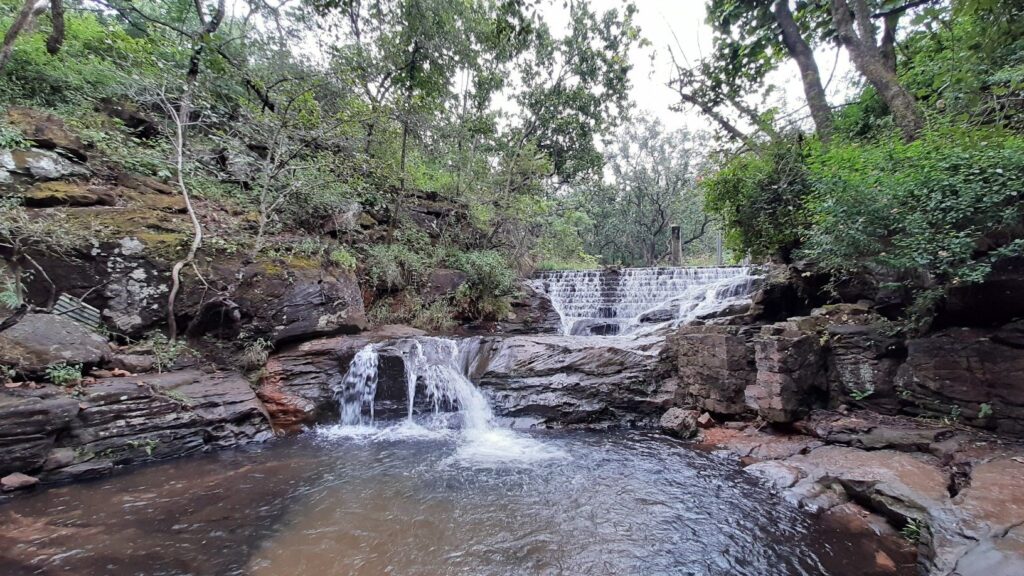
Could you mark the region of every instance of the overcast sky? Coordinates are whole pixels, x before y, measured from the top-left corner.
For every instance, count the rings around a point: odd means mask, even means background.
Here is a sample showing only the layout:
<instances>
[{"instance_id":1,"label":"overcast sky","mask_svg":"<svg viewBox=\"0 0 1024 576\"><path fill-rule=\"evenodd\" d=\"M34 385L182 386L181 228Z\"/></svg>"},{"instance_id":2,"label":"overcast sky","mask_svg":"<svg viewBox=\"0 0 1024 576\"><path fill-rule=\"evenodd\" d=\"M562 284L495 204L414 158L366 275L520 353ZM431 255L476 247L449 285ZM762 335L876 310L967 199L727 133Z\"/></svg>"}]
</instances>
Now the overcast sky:
<instances>
[{"instance_id":1,"label":"overcast sky","mask_svg":"<svg viewBox=\"0 0 1024 576\"><path fill-rule=\"evenodd\" d=\"M678 96L667 86L672 70L672 60L668 49L671 45L678 59L682 55L692 63L709 52L712 45L711 29L705 24L705 0L633 0L638 9L636 21L643 35L652 45L645 48L635 48L630 58L634 66L631 75L633 86L632 96L640 110L645 110L661 120L669 128L688 128L692 130L708 127L707 120L691 110L685 113L674 112L669 108L678 101ZM828 80L836 67L835 76L829 88L831 104L840 103L845 93L846 80L850 69L845 53L837 57L834 49L820 51L817 58L823 80ZM771 81L784 88L785 110L793 110L803 106L803 93L795 63L788 62ZM554 30L563 30L568 22L568 10L557 0L545 9L544 16ZM622 0L587 0L593 10L602 12L612 8L622 8Z\"/></svg>"}]
</instances>

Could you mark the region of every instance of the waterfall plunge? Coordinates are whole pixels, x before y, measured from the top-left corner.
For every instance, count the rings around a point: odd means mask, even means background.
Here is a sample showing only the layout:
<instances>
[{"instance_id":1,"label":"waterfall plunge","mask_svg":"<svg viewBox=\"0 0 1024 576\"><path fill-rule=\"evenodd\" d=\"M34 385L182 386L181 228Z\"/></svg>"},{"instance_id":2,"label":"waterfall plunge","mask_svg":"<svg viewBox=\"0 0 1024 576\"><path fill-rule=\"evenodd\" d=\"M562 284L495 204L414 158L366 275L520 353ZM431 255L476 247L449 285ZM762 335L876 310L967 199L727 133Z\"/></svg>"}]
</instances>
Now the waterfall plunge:
<instances>
[{"instance_id":1,"label":"waterfall plunge","mask_svg":"<svg viewBox=\"0 0 1024 576\"><path fill-rule=\"evenodd\" d=\"M749 300L750 295L761 278L748 267L676 267L672 268L629 268L615 271L599 270L543 272L533 281L534 287L548 295L561 318L563 334L598 334L605 335L645 333L662 326L677 325Z\"/></svg>"},{"instance_id":2,"label":"waterfall plunge","mask_svg":"<svg viewBox=\"0 0 1024 576\"><path fill-rule=\"evenodd\" d=\"M421 337L404 341L407 347L403 353L408 404L406 417L399 423L378 429L373 421L374 401L377 389L379 353L375 345L367 345L356 354L336 393L342 417L341 426L325 429L322 433L329 437L356 437L373 440L422 439L444 438L449 434L445 417L455 411L461 420L458 447L450 462L478 467L527 466L537 462L566 457L563 452L522 434L497 426L486 396L465 376L464 367L472 364L476 346L468 346L463 350L455 340L441 338ZM425 427L416 422L415 408L416 394L421 385L432 413ZM364 409L369 415L369 425L364 422Z\"/></svg>"}]
</instances>

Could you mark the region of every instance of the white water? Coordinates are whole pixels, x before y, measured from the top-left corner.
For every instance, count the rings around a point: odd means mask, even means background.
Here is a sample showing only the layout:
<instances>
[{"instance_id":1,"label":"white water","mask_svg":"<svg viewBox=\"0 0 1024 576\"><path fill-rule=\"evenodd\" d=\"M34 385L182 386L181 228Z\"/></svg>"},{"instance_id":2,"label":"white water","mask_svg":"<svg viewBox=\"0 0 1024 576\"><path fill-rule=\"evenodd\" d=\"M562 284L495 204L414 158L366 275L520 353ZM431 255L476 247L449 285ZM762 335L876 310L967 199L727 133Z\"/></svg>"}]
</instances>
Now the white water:
<instances>
[{"instance_id":1,"label":"white water","mask_svg":"<svg viewBox=\"0 0 1024 576\"><path fill-rule=\"evenodd\" d=\"M497 427L488 399L467 377L462 370L473 361L461 352L457 341L443 338L423 337L409 340L408 348L404 355L407 396L407 417L400 422L378 427L373 420L375 395L377 388L379 353L371 344L359 351L353 359L337 393L341 415L341 425L323 428L319 432L323 437L384 441L443 438L454 434L453 425L458 425L459 445L451 460L457 463L488 467L526 464L566 456L561 451L508 429ZM417 419L415 415L416 390L421 383L432 413ZM369 421L364 421L364 410L369 412Z\"/></svg>"},{"instance_id":2,"label":"white water","mask_svg":"<svg viewBox=\"0 0 1024 576\"><path fill-rule=\"evenodd\" d=\"M747 267L677 267L673 268L629 268L618 271L601 270L544 272L533 281L534 287L546 293L561 318L563 334L588 333L585 325L597 322L608 325L614 334L627 334L647 332L651 326L676 325L747 300L760 278Z\"/></svg>"}]
</instances>

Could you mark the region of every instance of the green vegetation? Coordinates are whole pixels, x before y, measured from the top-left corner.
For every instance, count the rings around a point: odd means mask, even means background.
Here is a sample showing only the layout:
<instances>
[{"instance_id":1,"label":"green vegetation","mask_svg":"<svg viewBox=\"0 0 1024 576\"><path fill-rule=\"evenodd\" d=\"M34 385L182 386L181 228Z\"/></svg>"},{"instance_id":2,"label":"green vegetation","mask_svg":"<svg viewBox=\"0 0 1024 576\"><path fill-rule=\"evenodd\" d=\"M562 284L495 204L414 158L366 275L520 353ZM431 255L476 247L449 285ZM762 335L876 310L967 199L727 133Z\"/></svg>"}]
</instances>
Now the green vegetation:
<instances>
[{"instance_id":1,"label":"green vegetation","mask_svg":"<svg viewBox=\"0 0 1024 576\"><path fill-rule=\"evenodd\" d=\"M61 362L50 366L45 371L46 377L52 383L58 386L75 386L82 382L82 365L70 365L65 362Z\"/></svg>"},{"instance_id":2,"label":"green vegetation","mask_svg":"<svg viewBox=\"0 0 1024 576\"><path fill-rule=\"evenodd\" d=\"M757 4L711 0L708 9L717 32L715 53L696 67L679 69L676 81L684 100L717 120L723 133L738 143L719 154L716 171L702 182L708 208L726 227L726 245L737 253L783 261L803 260L830 274L834 283L866 276L912 296L904 317L910 327L924 330L949 288L984 281L997 262L1024 255L1024 127L1018 103L1024 91L1024 30L1007 23L1024 15L1024 8L1015 2L958 0L951 3L867 1L870 13L892 11L886 26L900 29L897 51L890 37L859 39L866 29L881 35L881 21L829 6L846 6L845 0L803 5L790 17ZM816 130L810 136L774 120L779 110L754 110L735 100L767 86L767 76L788 56L802 69L806 98ZM848 48L865 84L853 86L857 96L837 112L816 110L821 83L813 57L798 48L838 43ZM726 120L739 116L755 127L747 133Z\"/></svg>"}]
</instances>

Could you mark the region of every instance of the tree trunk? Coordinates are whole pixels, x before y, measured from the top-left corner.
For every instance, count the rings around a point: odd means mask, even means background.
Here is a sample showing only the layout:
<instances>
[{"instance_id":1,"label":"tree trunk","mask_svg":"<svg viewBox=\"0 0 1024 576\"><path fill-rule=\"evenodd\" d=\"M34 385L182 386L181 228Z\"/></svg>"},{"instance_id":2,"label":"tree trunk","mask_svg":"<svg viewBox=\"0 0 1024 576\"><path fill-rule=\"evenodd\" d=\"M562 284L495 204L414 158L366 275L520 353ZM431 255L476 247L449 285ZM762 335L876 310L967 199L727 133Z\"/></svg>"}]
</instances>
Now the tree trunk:
<instances>
[{"instance_id":1,"label":"tree trunk","mask_svg":"<svg viewBox=\"0 0 1024 576\"><path fill-rule=\"evenodd\" d=\"M52 24L51 34L47 37L46 45L47 52L51 55L57 55L63 44L65 36L65 12L63 0L50 0L50 9Z\"/></svg>"},{"instance_id":2,"label":"tree trunk","mask_svg":"<svg viewBox=\"0 0 1024 576\"><path fill-rule=\"evenodd\" d=\"M882 48L877 45L874 35L874 26L863 0L854 0L857 10L852 10L846 0L832 0L832 16L840 41L848 50L857 69L878 92L888 106L895 122L903 134L904 140L908 142L916 139L924 126L924 120L913 96L901 85ZM895 24L887 24L891 34L895 35ZM855 23L861 34L855 27Z\"/></svg>"},{"instance_id":3,"label":"tree trunk","mask_svg":"<svg viewBox=\"0 0 1024 576\"><path fill-rule=\"evenodd\" d=\"M812 50L803 37L794 19L787 0L777 0L774 9L775 19L781 30L783 42L788 52L800 69L805 96L817 133L823 142L829 142L832 134L832 115L822 83L820 73Z\"/></svg>"},{"instance_id":4,"label":"tree trunk","mask_svg":"<svg viewBox=\"0 0 1024 576\"><path fill-rule=\"evenodd\" d=\"M0 72L5 67L9 60L13 51L14 44L20 34L32 21L35 17L37 0L26 0L26 1L4 36L3 43L0 47Z\"/></svg>"}]
</instances>

